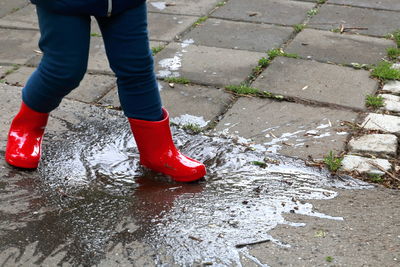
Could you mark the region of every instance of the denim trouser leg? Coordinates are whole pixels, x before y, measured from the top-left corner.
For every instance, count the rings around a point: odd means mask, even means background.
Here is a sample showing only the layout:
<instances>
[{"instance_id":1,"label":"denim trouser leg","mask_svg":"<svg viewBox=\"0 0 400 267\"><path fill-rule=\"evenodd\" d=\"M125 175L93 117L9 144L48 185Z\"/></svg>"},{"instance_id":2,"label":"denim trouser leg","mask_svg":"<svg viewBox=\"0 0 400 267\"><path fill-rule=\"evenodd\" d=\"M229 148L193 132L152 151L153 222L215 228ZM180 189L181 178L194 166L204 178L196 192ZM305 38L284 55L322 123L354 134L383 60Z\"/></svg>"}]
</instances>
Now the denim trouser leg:
<instances>
[{"instance_id":1,"label":"denim trouser leg","mask_svg":"<svg viewBox=\"0 0 400 267\"><path fill-rule=\"evenodd\" d=\"M43 53L43 57L36 71L32 74L23 90L22 96L25 103L31 108L39 112L48 113L57 107L60 103L63 97L70 93L74 88L78 87L86 71L88 59L90 36L90 16L67 16L53 13L41 8L37 7L41 37L39 41L39 46Z\"/></svg>"},{"instance_id":2,"label":"denim trouser leg","mask_svg":"<svg viewBox=\"0 0 400 267\"><path fill-rule=\"evenodd\" d=\"M136 8L128 10L120 14L109 17L96 17L101 29L110 66L115 73L117 78L118 90L121 105L127 117L132 118L152 121L156 121L162 119L161 101L156 78L154 72L153 59L149 45L147 26L147 15L146 3Z\"/></svg>"},{"instance_id":3,"label":"denim trouser leg","mask_svg":"<svg viewBox=\"0 0 400 267\"><path fill-rule=\"evenodd\" d=\"M56 108L64 97L78 86L86 71L88 59L90 36L90 16L66 16L50 12L38 7L37 10L41 35L39 45L43 53L43 58L37 69L31 76L23 90L23 100L28 106L37 111L47 113ZM110 65L117 77L118 89L121 104L125 114L128 118L156 121L162 117L161 102L153 67L153 60L149 46L147 27L147 17L146 4L141 6L110 17L97 17L98 22L101 29Z\"/></svg>"}]
</instances>

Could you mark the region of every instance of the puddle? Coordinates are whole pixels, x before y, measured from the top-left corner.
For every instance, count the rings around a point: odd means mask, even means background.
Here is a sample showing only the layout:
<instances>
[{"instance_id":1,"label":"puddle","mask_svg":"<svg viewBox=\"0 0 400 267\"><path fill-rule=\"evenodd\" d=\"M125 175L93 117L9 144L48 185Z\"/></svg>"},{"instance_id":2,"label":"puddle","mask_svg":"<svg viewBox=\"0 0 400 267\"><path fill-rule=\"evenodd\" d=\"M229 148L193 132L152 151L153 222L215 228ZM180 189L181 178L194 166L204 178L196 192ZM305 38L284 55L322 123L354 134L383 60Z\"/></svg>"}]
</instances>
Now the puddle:
<instances>
[{"instance_id":1,"label":"puddle","mask_svg":"<svg viewBox=\"0 0 400 267\"><path fill-rule=\"evenodd\" d=\"M128 264L169 266L173 265L190 266L197 264L213 264L217 266L241 266L241 257L246 257L258 265L264 265L249 254L244 244L268 240L282 246L287 246L269 234L270 230L281 224L302 227L302 223L287 221L284 214L294 213L317 217L323 220L344 220L340 218L316 212L308 201L312 199L328 200L338 196L334 188L368 188L367 184L348 178L332 178L325 172L304 166L301 161L268 153L263 147L249 144L242 138L213 135L190 135L177 128L173 128L175 142L184 153L207 164L208 174L201 182L188 184L174 183L162 175L153 173L139 166L137 150L125 118L117 117L107 121L85 118L87 123L75 126L69 125L70 131L61 137L47 134L43 161L38 172L33 173L36 178L28 173L17 174L11 169L7 169L7 184L0 184L0 201L9 203L9 207L0 207L0 260L5 259L6 264L18 263L55 265L65 263L88 266L93 265L106 266L124 263ZM266 166L259 167L253 162L265 162Z\"/></svg>"}]
</instances>

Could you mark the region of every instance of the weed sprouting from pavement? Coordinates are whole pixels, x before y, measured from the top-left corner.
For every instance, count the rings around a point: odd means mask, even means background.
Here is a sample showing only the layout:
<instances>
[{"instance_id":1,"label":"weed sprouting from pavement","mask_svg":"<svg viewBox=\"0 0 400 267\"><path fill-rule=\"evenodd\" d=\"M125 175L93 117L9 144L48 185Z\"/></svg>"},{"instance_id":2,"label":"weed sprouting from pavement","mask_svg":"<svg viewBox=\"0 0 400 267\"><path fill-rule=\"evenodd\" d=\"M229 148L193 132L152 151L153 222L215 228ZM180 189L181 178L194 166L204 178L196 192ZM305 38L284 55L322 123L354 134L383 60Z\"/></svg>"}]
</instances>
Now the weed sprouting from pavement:
<instances>
[{"instance_id":1,"label":"weed sprouting from pavement","mask_svg":"<svg viewBox=\"0 0 400 267\"><path fill-rule=\"evenodd\" d=\"M238 95L247 95L256 96L262 98L269 98L279 100L284 100L284 97L280 95L276 95L266 91L261 91L260 89L248 86L244 84L240 84L242 85L230 85L225 87L228 91Z\"/></svg>"},{"instance_id":2,"label":"weed sprouting from pavement","mask_svg":"<svg viewBox=\"0 0 400 267\"><path fill-rule=\"evenodd\" d=\"M261 92L259 89L251 87L244 85L228 85L230 86L226 86L226 89L234 93L242 95L255 95L260 93Z\"/></svg>"},{"instance_id":3,"label":"weed sprouting from pavement","mask_svg":"<svg viewBox=\"0 0 400 267\"><path fill-rule=\"evenodd\" d=\"M322 4L326 3L327 0L317 0L317 4Z\"/></svg>"},{"instance_id":4,"label":"weed sprouting from pavement","mask_svg":"<svg viewBox=\"0 0 400 267\"><path fill-rule=\"evenodd\" d=\"M389 58L389 59L394 60L395 60L399 59L400 55L400 48L389 47L391 48L387 48L387 54Z\"/></svg>"},{"instance_id":5,"label":"weed sprouting from pavement","mask_svg":"<svg viewBox=\"0 0 400 267\"><path fill-rule=\"evenodd\" d=\"M202 16L204 17L200 17L194 24L196 26L198 26L205 22L208 18L208 16Z\"/></svg>"},{"instance_id":6,"label":"weed sprouting from pavement","mask_svg":"<svg viewBox=\"0 0 400 267\"><path fill-rule=\"evenodd\" d=\"M381 96L367 95L366 98L366 102L365 100L366 106L374 108L379 108L384 106L384 98Z\"/></svg>"},{"instance_id":7,"label":"weed sprouting from pavement","mask_svg":"<svg viewBox=\"0 0 400 267\"><path fill-rule=\"evenodd\" d=\"M332 256L328 256L324 259L328 262L333 262L334 258Z\"/></svg>"},{"instance_id":8,"label":"weed sprouting from pavement","mask_svg":"<svg viewBox=\"0 0 400 267\"><path fill-rule=\"evenodd\" d=\"M92 33L91 32L91 37L102 37L102 35L98 33L94 33L96 32Z\"/></svg>"},{"instance_id":9,"label":"weed sprouting from pavement","mask_svg":"<svg viewBox=\"0 0 400 267\"><path fill-rule=\"evenodd\" d=\"M381 175L377 174L368 174L368 177L371 182L380 183L384 181L384 180Z\"/></svg>"},{"instance_id":10,"label":"weed sprouting from pavement","mask_svg":"<svg viewBox=\"0 0 400 267\"><path fill-rule=\"evenodd\" d=\"M221 1L217 3L216 6L217 7L221 7L225 5L226 3L226 1Z\"/></svg>"},{"instance_id":11,"label":"weed sprouting from pavement","mask_svg":"<svg viewBox=\"0 0 400 267\"><path fill-rule=\"evenodd\" d=\"M282 49L274 49L267 51L268 56L270 60L272 60L277 57L280 56L292 58L298 58L300 57L296 54L292 54L284 52Z\"/></svg>"},{"instance_id":12,"label":"weed sprouting from pavement","mask_svg":"<svg viewBox=\"0 0 400 267\"><path fill-rule=\"evenodd\" d=\"M293 26L294 29L296 33L298 33L302 31L306 26L305 24L297 24Z\"/></svg>"},{"instance_id":13,"label":"weed sprouting from pavement","mask_svg":"<svg viewBox=\"0 0 400 267\"><path fill-rule=\"evenodd\" d=\"M190 80L186 78L180 77L168 77L164 78L164 81L169 83L184 84L189 84L190 82Z\"/></svg>"},{"instance_id":14,"label":"weed sprouting from pavement","mask_svg":"<svg viewBox=\"0 0 400 267\"><path fill-rule=\"evenodd\" d=\"M160 46L153 47L151 48L152 52L153 57L155 55L164 49L164 46L162 45L158 45Z\"/></svg>"},{"instance_id":15,"label":"weed sprouting from pavement","mask_svg":"<svg viewBox=\"0 0 400 267\"><path fill-rule=\"evenodd\" d=\"M371 75L374 77L385 80L400 80L400 71L396 69L392 68L392 63L385 61L381 61L372 71Z\"/></svg>"},{"instance_id":16,"label":"weed sprouting from pavement","mask_svg":"<svg viewBox=\"0 0 400 267\"><path fill-rule=\"evenodd\" d=\"M318 14L318 9L314 8L312 9L307 11L307 15L310 17L312 17Z\"/></svg>"},{"instance_id":17,"label":"weed sprouting from pavement","mask_svg":"<svg viewBox=\"0 0 400 267\"><path fill-rule=\"evenodd\" d=\"M328 169L333 172L336 172L341 166L343 158L338 156L334 155L333 151L330 151L328 155L324 157L324 162Z\"/></svg>"},{"instance_id":18,"label":"weed sprouting from pavement","mask_svg":"<svg viewBox=\"0 0 400 267\"><path fill-rule=\"evenodd\" d=\"M265 162L257 161L253 161L252 164L258 166L262 168L266 168L268 166Z\"/></svg>"},{"instance_id":19,"label":"weed sprouting from pavement","mask_svg":"<svg viewBox=\"0 0 400 267\"><path fill-rule=\"evenodd\" d=\"M398 48L400 48L400 30L397 30L393 32L387 35L386 34L386 38L394 40L396 43Z\"/></svg>"},{"instance_id":20,"label":"weed sprouting from pavement","mask_svg":"<svg viewBox=\"0 0 400 267\"><path fill-rule=\"evenodd\" d=\"M182 128L183 129L187 131L192 133L197 134L203 131L202 130L202 129L198 124L194 123L188 123L190 124L183 125Z\"/></svg>"}]
</instances>

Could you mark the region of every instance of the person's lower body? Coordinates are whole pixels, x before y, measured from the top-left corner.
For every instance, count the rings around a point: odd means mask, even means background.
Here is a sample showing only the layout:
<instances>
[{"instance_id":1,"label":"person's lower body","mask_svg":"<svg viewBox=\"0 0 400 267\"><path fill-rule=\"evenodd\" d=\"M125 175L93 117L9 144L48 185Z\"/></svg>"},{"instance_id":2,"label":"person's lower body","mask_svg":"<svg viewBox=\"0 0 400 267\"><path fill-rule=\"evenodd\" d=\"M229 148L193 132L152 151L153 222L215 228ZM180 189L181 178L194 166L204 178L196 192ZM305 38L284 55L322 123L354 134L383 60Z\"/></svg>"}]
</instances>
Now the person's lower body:
<instances>
[{"instance_id":1,"label":"person's lower body","mask_svg":"<svg viewBox=\"0 0 400 267\"><path fill-rule=\"evenodd\" d=\"M156 171L164 173L179 181L192 181L203 177L206 173L204 165L181 154L174 146L170 132L168 112L162 109L161 101L153 67L153 60L149 46L147 28L146 5L141 6L111 17L96 17L102 33L108 58L112 69L116 73L120 101L125 115L127 116L140 153L141 163L145 166ZM65 96L78 86L86 71L88 58L90 35L90 16L66 16L49 12L37 7L41 34L39 45L43 53L43 58L37 69L31 76L23 90L21 109L11 125L6 152L6 161L12 165L25 168L36 168L40 158L41 142L48 114L57 107ZM31 125L27 128L22 127L24 118L28 121L41 116L40 123ZM30 142L23 141L22 135L26 136L28 131L31 140L37 140ZM35 156L30 156L32 151L36 151Z\"/></svg>"}]
</instances>

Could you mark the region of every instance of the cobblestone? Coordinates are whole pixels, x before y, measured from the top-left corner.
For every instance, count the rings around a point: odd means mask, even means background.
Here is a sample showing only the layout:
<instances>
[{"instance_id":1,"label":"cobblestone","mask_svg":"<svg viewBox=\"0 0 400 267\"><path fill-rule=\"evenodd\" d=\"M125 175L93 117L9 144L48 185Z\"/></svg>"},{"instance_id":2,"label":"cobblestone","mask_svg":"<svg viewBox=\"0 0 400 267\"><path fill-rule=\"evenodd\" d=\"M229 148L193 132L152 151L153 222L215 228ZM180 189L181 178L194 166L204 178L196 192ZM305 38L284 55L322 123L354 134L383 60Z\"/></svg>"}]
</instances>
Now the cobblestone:
<instances>
[{"instance_id":1,"label":"cobblestone","mask_svg":"<svg viewBox=\"0 0 400 267\"><path fill-rule=\"evenodd\" d=\"M369 130L377 130L389 133L393 133L399 135L400 133L400 117L395 116L391 115L378 114L374 113L370 113L364 120L365 121L361 124L363 128Z\"/></svg>"},{"instance_id":2,"label":"cobblestone","mask_svg":"<svg viewBox=\"0 0 400 267\"><path fill-rule=\"evenodd\" d=\"M343 160L342 163L342 169L349 172L358 171L356 172L363 173L383 175L386 173L380 169L381 167L383 170L387 171L391 170L392 166L390 162L388 160L384 159L374 159L357 156L351 155L346 155ZM378 165L380 168L377 167L374 165Z\"/></svg>"},{"instance_id":3,"label":"cobblestone","mask_svg":"<svg viewBox=\"0 0 400 267\"><path fill-rule=\"evenodd\" d=\"M355 138L352 138L349 143L349 148L352 153L364 153L380 155L392 156L396 156L397 151L398 147L398 139L395 135L389 134L370 134Z\"/></svg>"}]
</instances>

